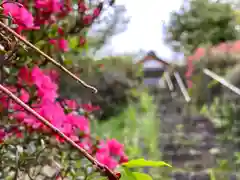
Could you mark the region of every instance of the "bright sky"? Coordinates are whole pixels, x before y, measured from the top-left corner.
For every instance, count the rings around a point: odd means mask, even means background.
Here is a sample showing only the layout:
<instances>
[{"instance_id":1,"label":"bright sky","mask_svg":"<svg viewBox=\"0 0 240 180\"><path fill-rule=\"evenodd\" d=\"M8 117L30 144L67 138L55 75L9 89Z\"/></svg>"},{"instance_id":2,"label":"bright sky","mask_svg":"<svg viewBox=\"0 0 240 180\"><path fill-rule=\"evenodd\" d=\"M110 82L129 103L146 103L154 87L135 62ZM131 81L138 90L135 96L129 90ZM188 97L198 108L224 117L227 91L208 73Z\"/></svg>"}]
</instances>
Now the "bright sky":
<instances>
[{"instance_id":1,"label":"bright sky","mask_svg":"<svg viewBox=\"0 0 240 180\"><path fill-rule=\"evenodd\" d=\"M137 51L141 49L148 51L148 50L152 50L156 51L157 55L164 58L169 59L169 60L173 58L173 54L170 49L163 43L163 38L162 21L168 21L170 12L174 10L178 10L180 6L183 1L181 0L147 0L149 1L143 0L116 0L117 3L121 4L125 4L128 11L128 13L131 18L127 31L113 38L112 44L114 49L114 52L119 53Z\"/></svg>"}]
</instances>

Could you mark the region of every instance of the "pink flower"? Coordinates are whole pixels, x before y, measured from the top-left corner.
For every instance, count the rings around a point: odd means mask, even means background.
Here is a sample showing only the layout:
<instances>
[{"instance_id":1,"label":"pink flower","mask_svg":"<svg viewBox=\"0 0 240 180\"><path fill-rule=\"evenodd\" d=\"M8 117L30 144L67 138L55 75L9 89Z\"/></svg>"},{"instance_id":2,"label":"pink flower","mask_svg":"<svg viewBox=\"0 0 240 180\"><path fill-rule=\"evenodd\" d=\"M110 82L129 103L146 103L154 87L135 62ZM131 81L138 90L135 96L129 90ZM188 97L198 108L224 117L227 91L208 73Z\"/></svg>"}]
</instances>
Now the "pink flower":
<instances>
[{"instance_id":1,"label":"pink flower","mask_svg":"<svg viewBox=\"0 0 240 180\"><path fill-rule=\"evenodd\" d=\"M55 39L51 39L50 38L49 43L56 46L57 44L57 40Z\"/></svg>"},{"instance_id":2,"label":"pink flower","mask_svg":"<svg viewBox=\"0 0 240 180\"><path fill-rule=\"evenodd\" d=\"M35 6L37 9L41 9L41 12L48 13L55 13L60 12L61 8L62 5L60 0L35 0Z\"/></svg>"},{"instance_id":3,"label":"pink flower","mask_svg":"<svg viewBox=\"0 0 240 180\"><path fill-rule=\"evenodd\" d=\"M57 71L53 69L52 69L45 71L47 75L51 78L51 80L55 82L59 79L59 75Z\"/></svg>"},{"instance_id":4,"label":"pink flower","mask_svg":"<svg viewBox=\"0 0 240 180\"><path fill-rule=\"evenodd\" d=\"M17 128L19 127L14 127L16 128L12 128L10 131L9 133L8 131L8 136L14 136L18 138L23 138L23 133Z\"/></svg>"},{"instance_id":5,"label":"pink flower","mask_svg":"<svg viewBox=\"0 0 240 180\"><path fill-rule=\"evenodd\" d=\"M67 116L67 120L66 122L73 125L73 127L77 128L78 129L82 132L85 134L83 135L89 135L90 133L89 123L87 118L84 116L78 115L68 114Z\"/></svg>"},{"instance_id":6,"label":"pink flower","mask_svg":"<svg viewBox=\"0 0 240 180\"><path fill-rule=\"evenodd\" d=\"M25 90L23 89L20 90L20 94L19 98L25 103L27 103L29 101L30 97L29 93Z\"/></svg>"},{"instance_id":7,"label":"pink flower","mask_svg":"<svg viewBox=\"0 0 240 180\"><path fill-rule=\"evenodd\" d=\"M59 38L61 39L53 39L49 40L49 43L55 46L55 48L60 50L64 52L67 52L69 49L68 45L68 41L63 38Z\"/></svg>"},{"instance_id":8,"label":"pink flower","mask_svg":"<svg viewBox=\"0 0 240 180\"><path fill-rule=\"evenodd\" d=\"M93 105L89 103L90 104L83 104L79 106L85 110L85 111L90 112L95 111L100 109L100 107L98 106L93 106Z\"/></svg>"},{"instance_id":9,"label":"pink flower","mask_svg":"<svg viewBox=\"0 0 240 180\"><path fill-rule=\"evenodd\" d=\"M93 19L92 15L87 15L83 17L83 24L86 25L90 25L92 23Z\"/></svg>"},{"instance_id":10,"label":"pink flower","mask_svg":"<svg viewBox=\"0 0 240 180\"><path fill-rule=\"evenodd\" d=\"M67 108L71 109L72 110L76 110L78 107L78 105L76 101L74 100L64 100L65 105L66 103Z\"/></svg>"},{"instance_id":11,"label":"pink flower","mask_svg":"<svg viewBox=\"0 0 240 180\"><path fill-rule=\"evenodd\" d=\"M29 69L25 66L21 68L18 73L18 78L19 84L22 84L24 82L28 84L29 85L33 84L32 83L32 79Z\"/></svg>"},{"instance_id":12,"label":"pink flower","mask_svg":"<svg viewBox=\"0 0 240 180\"><path fill-rule=\"evenodd\" d=\"M13 118L14 118L20 122L23 122L25 120L23 119L29 116L24 112L20 111L18 111L13 114Z\"/></svg>"},{"instance_id":13,"label":"pink flower","mask_svg":"<svg viewBox=\"0 0 240 180\"><path fill-rule=\"evenodd\" d=\"M95 18L99 16L100 14L100 9L99 8L95 8L93 12L93 15Z\"/></svg>"},{"instance_id":14,"label":"pink flower","mask_svg":"<svg viewBox=\"0 0 240 180\"><path fill-rule=\"evenodd\" d=\"M63 52L67 52L69 49L68 45L68 41L63 38L60 38L58 41L59 49L63 51Z\"/></svg>"},{"instance_id":15,"label":"pink flower","mask_svg":"<svg viewBox=\"0 0 240 180\"><path fill-rule=\"evenodd\" d=\"M34 66L31 72L31 77L33 80L35 84L35 85L40 86L42 85L42 81L43 79L41 78L45 76L41 69L39 67L35 66Z\"/></svg>"},{"instance_id":16,"label":"pink flower","mask_svg":"<svg viewBox=\"0 0 240 180\"><path fill-rule=\"evenodd\" d=\"M69 123L64 123L64 121L59 129L60 131L61 129L61 133L62 132L66 135L70 137L71 135L73 137L75 141L79 139L78 138L72 135L74 134L73 125Z\"/></svg>"},{"instance_id":17,"label":"pink flower","mask_svg":"<svg viewBox=\"0 0 240 180\"><path fill-rule=\"evenodd\" d=\"M117 160L116 160L110 156L106 154L102 153L98 153L97 151L96 156L96 158L100 163L105 165L109 168L111 169L115 169L116 168L118 164Z\"/></svg>"},{"instance_id":18,"label":"pink flower","mask_svg":"<svg viewBox=\"0 0 240 180\"><path fill-rule=\"evenodd\" d=\"M63 109L60 105L61 104L57 103L51 101L45 100L46 101L42 101L40 105L39 112L42 116L46 118L50 123L58 128L62 128L63 126L63 124L66 120L66 116Z\"/></svg>"},{"instance_id":19,"label":"pink flower","mask_svg":"<svg viewBox=\"0 0 240 180\"><path fill-rule=\"evenodd\" d=\"M80 46L84 46L86 43L86 39L84 37L80 36L79 43Z\"/></svg>"},{"instance_id":20,"label":"pink flower","mask_svg":"<svg viewBox=\"0 0 240 180\"><path fill-rule=\"evenodd\" d=\"M3 143L4 139L6 135L5 131L3 130L5 129L0 129L0 144Z\"/></svg>"},{"instance_id":21,"label":"pink flower","mask_svg":"<svg viewBox=\"0 0 240 180\"><path fill-rule=\"evenodd\" d=\"M19 4L8 2L10 3L5 2L3 5L3 14L6 15L11 15L13 17L14 23L16 23L18 26L16 30L20 33L22 30L27 29L34 29L34 20L32 15L25 7L21 6L17 5Z\"/></svg>"},{"instance_id":22,"label":"pink flower","mask_svg":"<svg viewBox=\"0 0 240 180\"><path fill-rule=\"evenodd\" d=\"M42 127L42 123L37 119L34 117L28 116L30 117L27 117L23 119L23 123L24 123L28 126L34 129L40 129L38 128Z\"/></svg>"},{"instance_id":23,"label":"pink flower","mask_svg":"<svg viewBox=\"0 0 240 180\"><path fill-rule=\"evenodd\" d=\"M25 103L27 103L29 101L30 97L29 93L24 89L21 89L20 92L19 99L20 99ZM13 101L12 106L12 108L16 111L20 111L24 109L18 104Z\"/></svg>"},{"instance_id":24,"label":"pink flower","mask_svg":"<svg viewBox=\"0 0 240 180\"><path fill-rule=\"evenodd\" d=\"M72 1L71 0L67 0L62 4L61 8L61 12L59 13L58 13L57 17L60 18L64 17L69 14L70 11L71 13L72 9Z\"/></svg>"},{"instance_id":25,"label":"pink flower","mask_svg":"<svg viewBox=\"0 0 240 180\"><path fill-rule=\"evenodd\" d=\"M34 84L37 86L38 90L38 94L41 98L46 99L53 101L54 101L57 96L57 85L53 82L52 82L51 78L43 73L39 68L35 66L32 70L31 74Z\"/></svg>"},{"instance_id":26,"label":"pink flower","mask_svg":"<svg viewBox=\"0 0 240 180\"><path fill-rule=\"evenodd\" d=\"M1 106L0 111L1 113L2 108L8 108L9 102L8 100L9 98L1 93L0 94L0 108Z\"/></svg>"},{"instance_id":27,"label":"pink flower","mask_svg":"<svg viewBox=\"0 0 240 180\"><path fill-rule=\"evenodd\" d=\"M115 139L109 139L111 140L107 140L106 143L111 154L111 155L115 156L119 155L119 156L123 154L124 150L124 145L120 143Z\"/></svg>"},{"instance_id":28,"label":"pink flower","mask_svg":"<svg viewBox=\"0 0 240 180\"><path fill-rule=\"evenodd\" d=\"M86 137L88 138L81 138L79 143L78 144L78 145L90 153L91 153L92 144L91 143L90 138Z\"/></svg>"},{"instance_id":29,"label":"pink flower","mask_svg":"<svg viewBox=\"0 0 240 180\"><path fill-rule=\"evenodd\" d=\"M119 162L120 164L128 162L128 157L124 154L120 156L120 158Z\"/></svg>"},{"instance_id":30,"label":"pink flower","mask_svg":"<svg viewBox=\"0 0 240 180\"><path fill-rule=\"evenodd\" d=\"M58 34L62 36L64 35L64 31L60 26L58 29Z\"/></svg>"},{"instance_id":31,"label":"pink flower","mask_svg":"<svg viewBox=\"0 0 240 180\"><path fill-rule=\"evenodd\" d=\"M12 107L15 103L13 103L14 101L10 98L1 92L0 93L0 109L3 108L7 108L7 109ZM15 94L17 94L17 88L12 86L5 86L8 90Z\"/></svg>"},{"instance_id":32,"label":"pink flower","mask_svg":"<svg viewBox=\"0 0 240 180\"><path fill-rule=\"evenodd\" d=\"M101 141L98 148L96 155L97 160L101 163L107 166L112 169L114 169L117 165L128 161L128 157L126 156L124 152L124 148L123 144L119 143L117 140L113 139L109 140L108 140L105 142Z\"/></svg>"},{"instance_id":33,"label":"pink flower","mask_svg":"<svg viewBox=\"0 0 240 180\"><path fill-rule=\"evenodd\" d=\"M78 5L78 11L81 13L85 12L87 9L87 8L84 1L80 1Z\"/></svg>"},{"instance_id":34,"label":"pink flower","mask_svg":"<svg viewBox=\"0 0 240 180\"><path fill-rule=\"evenodd\" d=\"M98 151L96 152L106 154L110 154L109 149L105 142L104 141L100 141L100 142L98 146Z\"/></svg>"}]
</instances>

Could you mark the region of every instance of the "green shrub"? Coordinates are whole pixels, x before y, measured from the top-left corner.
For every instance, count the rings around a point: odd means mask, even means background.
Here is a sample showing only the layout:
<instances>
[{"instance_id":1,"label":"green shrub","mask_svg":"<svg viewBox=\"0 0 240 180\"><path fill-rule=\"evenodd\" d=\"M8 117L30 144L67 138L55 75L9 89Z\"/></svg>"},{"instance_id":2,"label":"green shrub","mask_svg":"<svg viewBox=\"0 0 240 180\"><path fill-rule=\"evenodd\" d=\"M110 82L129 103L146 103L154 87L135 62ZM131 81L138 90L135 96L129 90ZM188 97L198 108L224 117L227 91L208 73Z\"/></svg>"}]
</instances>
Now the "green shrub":
<instances>
[{"instance_id":1,"label":"green shrub","mask_svg":"<svg viewBox=\"0 0 240 180\"><path fill-rule=\"evenodd\" d=\"M126 57L110 57L108 58L104 58L100 60L96 60L89 58L85 58L80 60L75 64L71 66L73 72L77 73L79 77L88 83L92 85L98 89L98 93L96 94L91 93L90 91L79 85L69 78L65 76L61 76L60 80L61 82L61 95L65 96L70 94L70 98L79 99L84 102L90 100L92 103L100 106L102 111L97 117L101 119L106 119L122 111L123 107L127 105L129 99L135 98L130 91L138 88L141 83L141 68L137 65L133 64L131 59Z\"/></svg>"},{"instance_id":2,"label":"green shrub","mask_svg":"<svg viewBox=\"0 0 240 180\"><path fill-rule=\"evenodd\" d=\"M201 113L209 117L209 118L214 125L216 130L219 133L216 135L218 142L222 145L220 146L228 151L223 155L223 152L217 162L218 162L218 170L230 171L240 167L239 159L240 137L240 133L239 126L240 122L239 120L240 110L236 103L227 101L223 101L223 99L219 97L220 98L215 98L213 102L209 107L205 105L201 108Z\"/></svg>"},{"instance_id":3,"label":"green shrub","mask_svg":"<svg viewBox=\"0 0 240 180\"><path fill-rule=\"evenodd\" d=\"M159 137L158 139L160 133L159 129L160 125L160 120L157 115L157 111L156 106L153 101L152 97L148 95L145 91L140 94L140 101L131 103L125 108L123 112L111 118L107 121L101 122L96 122L95 126L95 130L98 135L107 137L114 138L126 145L126 151L131 160L137 157L145 157L146 159L157 160L161 160L161 154L159 148ZM161 174L159 170L155 171L155 169L150 169L151 173L150 174L154 176L154 180L156 178Z\"/></svg>"}]
</instances>

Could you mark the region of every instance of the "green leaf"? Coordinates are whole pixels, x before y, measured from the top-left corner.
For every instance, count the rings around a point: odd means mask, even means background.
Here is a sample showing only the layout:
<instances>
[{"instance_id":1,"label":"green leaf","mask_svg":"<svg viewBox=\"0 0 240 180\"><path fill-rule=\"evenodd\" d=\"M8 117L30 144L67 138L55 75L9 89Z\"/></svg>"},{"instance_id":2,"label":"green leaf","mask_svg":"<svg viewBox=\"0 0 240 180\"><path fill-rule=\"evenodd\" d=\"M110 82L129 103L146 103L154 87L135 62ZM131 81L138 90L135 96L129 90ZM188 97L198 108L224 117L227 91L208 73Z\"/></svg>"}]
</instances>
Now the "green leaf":
<instances>
[{"instance_id":1,"label":"green leaf","mask_svg":"<svg viewBox=\"0 0 240 180\"><path fill-rule=\"evenodd\" d=\"M219 82L215 80L213 80L208 84L208 88L211 88L218 84L219 84Z\"/></svg>"},{"instance_id":2,"label":"green leaf","mask_svg":"<svg viewBox=\"0 0 240 180\"><path fill-rule=\"evenodd\" d=\"M46 44L46 41L45 40L41 40L39 41L34 45L37 46L39 48L40 48Z\"/></svg>"},{"instance_id":3,"label":"green leaf","mask_svg":"<svg viewBox=\"0 0 240 180\"><path fill-rule=\"evenodd\" d=\"M135 172L131 172L127 167L123 167L124 173L122 173L122 175L121 180L152 180L152 177L147 174L143 173Z\"/></svg>"},{"instance_id":4,"label":"green leaf","mask_svg":"<svg viewBox=\"0 0 240 180\"><path fill-rule=\"evenodd\" d=\"M210 169L209 171L210 175L210 179L212 180L216 180L216 177L214 172L213 169Z\"/></svg>"},{"instance_id":5,"label":"green leaf","mask_svg":"<svg viewBox=\"0 0 240 180\"><path fill-rule=\"evenodd\" d=\"M123 178L123 180L136 180L135 176L134 175L127 167L123 167L124 173L123 172L123 177L121 179Z\"/></svg>"},{"instance_id":6,"label":"green leaf","mask_svg":"<svg viewBox=\"0 0 240 180\"><path fill-rule=\"evenodd\" d=\"M143 173L135 172L131 173L133 174L136 180L152 180L152 177L147 174Z\"/></svg>"},{"instance_id":7,"label":"green leaf","mask_svg":"<svg viewBox=\"0 0 240 180\"><path fill-rule=\"evenodd\" d=\"M142 159L135 159L137 160L132 160L126 163L125 163L121 165L125 166L129 168L142 167L160 167L165 166L172 167L172 166L162 161L153 161Z\"/></svg>"},{"instance_id":8,"label":"green leaf","mask_svg":"<svg viewBox=\"0 0 240 180\"><path fill-rule=\"evenodd\" d=\"M82 163L81 160L77 160L76 163L76 168L81 168L82 167Z\"/></svg>"},{"instance_id":9,"label":"green leaf","mask_svg":"<svg viewBox=\"0 0 240 180\"><path fill-rule=\"evenodd\" d=\"M78 45L79 44L79 40L78 37L74 37L69 40L69 45L71 49L75 49Z\"/></svg>"}]
</instances>

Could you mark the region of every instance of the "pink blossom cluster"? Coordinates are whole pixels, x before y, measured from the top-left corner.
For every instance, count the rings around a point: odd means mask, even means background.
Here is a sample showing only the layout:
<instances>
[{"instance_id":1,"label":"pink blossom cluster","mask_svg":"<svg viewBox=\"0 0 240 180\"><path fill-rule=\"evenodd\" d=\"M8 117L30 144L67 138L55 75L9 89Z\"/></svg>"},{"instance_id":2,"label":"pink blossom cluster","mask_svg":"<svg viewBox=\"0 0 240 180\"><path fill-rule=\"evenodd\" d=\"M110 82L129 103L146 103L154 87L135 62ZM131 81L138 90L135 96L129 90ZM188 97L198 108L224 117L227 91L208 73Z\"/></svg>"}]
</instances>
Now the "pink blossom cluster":
<instances>
[{"instance_id":1,"label":"pink blossom cluster","mask_svg":"<svg viewBox=\"0 0 240 180\"><path fill-rule=\"evenodd\" d=\"M192 57L188 58L187 63L187 70L185 74L185 76L187 80L187 86L188 88L192 88L192 84L193 85L191 78L194 70L194 67L193 62L191 58Z\"/></svg>"},{"instance_id":2,"label":"pink blossom cluster","mask_svg":"<svg viewBox=\"0 0 240 180\"><path fill-rule=\"evenodd\" d=\"M24 32L35 30L35 31L40 30L48 31L51 25L55 25L59 26L58 33L56 37L49 39L49 42L58 50L65 52L69 50L67 38L68 38L68 35L63 29L59 23L60 20L68 16L73 10L73 5L78 5L79 20L78 21L79 26L87 27L91 25L94 21L100 14L103 6L102 2L94 9L88 8L84 0L80 0L76 3L71 0L23 0L17 1L20 3L13 3L15 2L5 0L2 4L3 11L3 15L12 17L13 22L16 26L14 30L20 34ZM79 46L83 46L86 42L85 37L79 34Z\"/></svg>"},{"instance_id":3,"label":"pink blossom cluster","mask_svg":"<svg viewBox=\"0 0 240 180\"><path fill-rule=\"evenodd\" d=\"M81 147L85 149L90 153L95 152L96 157L99 161L101 163L108 166L109 168L113 169L120 163L127 162L127 157L125 154L123 145L114 139L100 142L99 147L96 148L91 142L91 136L90 132L89 119L85 116L76 112L80 108L88 112L90 112L99 109L99 107L92 106L91 104L84 104L82 105L73 100L62 100L63 104L55 100L59 97L57 90L58 90L57 81L53 81L50 76L45 73L38 67L34 66L33 68L23 67L19 70L18 79L16 86L7 86L13 93L18 94L20 99L24 102L30 105L37 112L74 141ZM13 101L9 101L7 97L1 94L0 103L2 105L2 109L6 109L11 110L12 113L10 117L26 127L30 130L52 135L53 133L50 129L43 124L37 119L23 110L20 106ZM4 140L9 135L2 129L0 129L0 142ZM54 135L59 142L65 142L58 135ZM55 75L51 77L57 78L56 72L49 71Z\"/></svg>"},{"instance_id":4,"label":"pink blossom cluster","mask_svg":"<svg viewBox=\"0 0 240 180\"><path fill-rule=\"evenodd\" d=\"M128 157L126 156L124 152L124 148L123 144L119 143L116 139L110 139L105 142L101 141L98 150L96 154L96 157L100 163L107 165L109 168L114 169L120 162L120 164L128 161Z\"/></svg>"},{"instance_id":5,"label":"pink blossom cluster","mask_svg":"<svg viewBox=\"0 0 240 180\"><path fill-rule=\"evenodd\" d=\"M38 113L46 119L53 125L74 141L81 147L85 149L99 160L99 162L113 169L119 164L127 161L128 159L124 152L124 146L115 139L104 141L99 141L99 144L94 143L91 134L89 120L85 113L80 113L79 109L89 113L100 108L89 104L79 104L73 100L66 99L59 101L58 86L58 81L59 77L57 72L53 70L44 71L37 66L30 68L26 66L19 69L16 83L14 85L4 84L8 89L19 97L22 101L30 106ZM103 3L99 3L99 5L93 9L90 9L83 0L74 1L70 0L20 0L16 2L4 0L1 4L2 10L2 15L11 17L14 25L12 27L15 31L23 36L27 36L29 32L37 31L46 32L51 32L52 29L58 29L51 36L47 34L42 38L53 46L56 51L66 52L69 51L68 38L71 34L64 29L63 23L58 23L74 11L73 6L77 5L78 18L77 24L82 27L89 27L100 14L103 7ZM60 143L64 143L64 140L53 132L33 116L28 113L20 106L0 92L0 113L6 110L9 114L9 119L27 128L30 132L38 132L53 136ZM0 127L0 144L13 135L24 139L24 135L18 127L10 130ZM84 35L79 35L79 46L83 46L86 42Z\"/></svg>"}]
</instances>

